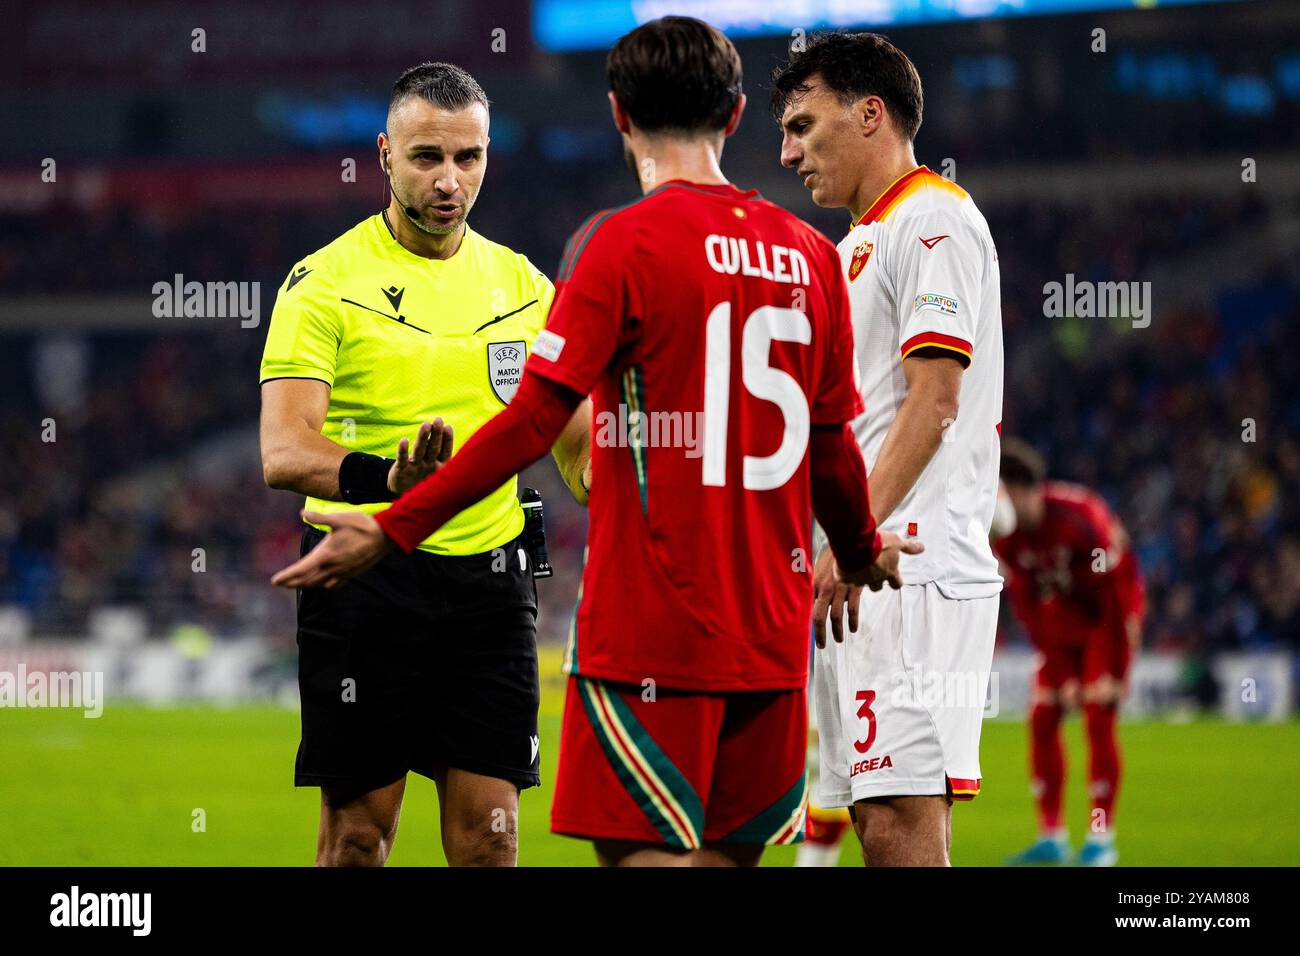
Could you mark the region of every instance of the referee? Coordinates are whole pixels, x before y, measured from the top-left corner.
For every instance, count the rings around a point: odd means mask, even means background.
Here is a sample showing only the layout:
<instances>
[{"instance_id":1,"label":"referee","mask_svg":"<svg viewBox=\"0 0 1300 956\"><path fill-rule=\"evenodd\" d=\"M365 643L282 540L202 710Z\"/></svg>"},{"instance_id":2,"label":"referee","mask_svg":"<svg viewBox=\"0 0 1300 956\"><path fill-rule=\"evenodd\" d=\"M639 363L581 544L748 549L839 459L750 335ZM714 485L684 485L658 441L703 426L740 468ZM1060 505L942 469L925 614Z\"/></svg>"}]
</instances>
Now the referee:
<instances>
[{"instance_id":1,"label":"referee","mask_svg":"<svg viewBox=\"0 0 1300 956\"><path fill-rule=\"evenodd\" d=\"M553 298L553 285L525 257L472 231L465 222L482 185L487 163L489 102L476 80L455 65L427 62L405 72L395 83L377 153L392 193L389 205L295 265L278 294L261 363L261 453L266 483L307 496L301 554L310 551L326 533L380 510L451 456L454 435L466 439L509 402ZM538 681L535 630L537 604L531 561L521 538L525 521L513 478L424 541L411 556L397 551L341 588L298 591L298 631L302 734L296 760L295 785L322 788L316 865L383 865L393 845L408 771L432 778L438 790L444 855L450 865L515 865L519 790L539 784ZM553 451L567 485L585 503L591 408L581 406Z\"/></svg>"}]
</instances>

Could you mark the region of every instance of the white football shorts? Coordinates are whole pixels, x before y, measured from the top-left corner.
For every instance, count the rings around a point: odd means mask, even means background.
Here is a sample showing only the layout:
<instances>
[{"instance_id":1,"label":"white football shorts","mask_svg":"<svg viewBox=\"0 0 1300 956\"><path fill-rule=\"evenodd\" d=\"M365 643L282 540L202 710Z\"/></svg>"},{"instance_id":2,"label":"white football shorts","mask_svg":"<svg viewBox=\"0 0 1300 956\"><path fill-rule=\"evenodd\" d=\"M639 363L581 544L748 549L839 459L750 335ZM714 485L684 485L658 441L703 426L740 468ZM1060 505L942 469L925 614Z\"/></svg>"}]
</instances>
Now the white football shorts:
<instances>
[{"instance_id":1,"label":"white football shorts","mask_svg":"<svg viewBox=\"0 0 1300 956\"><path fill-rule=\"evenodd\" d=\"M910 795L945 795L953 799L971 799L980 791L979 738L989 684L999 605L998 596L961 600L945 598L933 582L861 594L858 632L848 632L846 615L844 643L836 643L827 626L827 647L815 651L813 691L818 724L820 769L816 801L822 807L846 806L863 799Z\"/></svg>"}]
</instances>

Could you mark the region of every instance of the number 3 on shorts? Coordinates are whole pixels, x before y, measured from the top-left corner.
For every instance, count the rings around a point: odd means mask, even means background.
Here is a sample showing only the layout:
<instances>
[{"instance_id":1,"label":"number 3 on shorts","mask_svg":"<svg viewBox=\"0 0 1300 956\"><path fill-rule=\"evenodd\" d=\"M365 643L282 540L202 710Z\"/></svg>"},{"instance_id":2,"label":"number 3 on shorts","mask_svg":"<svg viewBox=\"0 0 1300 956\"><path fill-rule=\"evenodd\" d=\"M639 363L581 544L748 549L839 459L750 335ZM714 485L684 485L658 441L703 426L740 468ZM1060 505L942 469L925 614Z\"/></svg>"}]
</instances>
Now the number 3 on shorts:
<instances>
[{"instance_id":1,"label":"number 3 on shorts","mask_svg":"<svg viewBox=\"0 0 1300 956\"><path fill-rule=\"evenodd\" d=\"M858 718L868 720L867 736L864 741L855 740L853 744L858 753L863 754L870 750L876 735L876 715L872 709L877 693L873 690L857 691L856 699L862 702L857 712Z\"/></svg>"}]
</instances>

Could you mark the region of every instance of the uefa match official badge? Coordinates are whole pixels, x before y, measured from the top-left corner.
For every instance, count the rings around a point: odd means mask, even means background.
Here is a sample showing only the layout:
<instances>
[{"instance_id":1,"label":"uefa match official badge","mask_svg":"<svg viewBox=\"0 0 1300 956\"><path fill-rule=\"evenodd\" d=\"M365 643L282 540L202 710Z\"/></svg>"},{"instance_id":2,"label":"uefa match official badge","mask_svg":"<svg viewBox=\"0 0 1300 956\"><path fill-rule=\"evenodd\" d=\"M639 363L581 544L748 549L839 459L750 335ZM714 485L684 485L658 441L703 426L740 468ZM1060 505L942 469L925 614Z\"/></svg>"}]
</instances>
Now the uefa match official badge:
<instances>
[{"instance_id":1,"label":"uefa match official badge","mask_svg":"<svg viewBox=\"0 0 1300 956\"><path fill-rule=\"evenodd\" d=\"M848 278L850 282L856 279L864 268L872 253L874 247L871 241L863 241L854 249L848 272Z\"/></svg>"},{"instance_id":2,"label":"uefa match official badge","mask_svg":"<svg viewBox=\"0 0 1300 956\"><path fill-rule=\"evenodd\" d=\"M487 347L489 379L495 394L505 404L509 404L513 397L521 380L523 367L527 356L527 346L525 340L491 343Z\"/></svg>"}]
</instances>

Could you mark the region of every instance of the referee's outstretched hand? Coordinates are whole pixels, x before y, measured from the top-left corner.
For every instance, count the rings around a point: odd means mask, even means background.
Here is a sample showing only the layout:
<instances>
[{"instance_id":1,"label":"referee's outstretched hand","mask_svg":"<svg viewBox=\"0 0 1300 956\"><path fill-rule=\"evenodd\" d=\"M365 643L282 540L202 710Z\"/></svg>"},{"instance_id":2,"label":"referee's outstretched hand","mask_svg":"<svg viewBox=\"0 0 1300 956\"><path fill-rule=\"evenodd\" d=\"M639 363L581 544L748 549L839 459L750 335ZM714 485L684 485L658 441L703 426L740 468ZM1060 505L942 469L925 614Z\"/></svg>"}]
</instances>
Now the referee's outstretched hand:
<instances>
[{"instance_id":1,"label":"referee's outstretched hand","mask_svg":"<svg viewBox=\"0 0 1300 956\"><path fill-rule=\"evenodd\" d=\"M328 526L332 530L303 558L275 574L271 580L272 585L288 588L323 587L333 589L374 565L395 546L372 516L361 512L345 512L322 514L304 510L301 515L309 523Z\"/></svg>"},{"instance_id":2,"label":"referee's outstretched hand","mask_svg":"<svg viewBox=\"0 0 1300 956\"><path fill-rule=\"evenodd\" d=\"M439 417L430 422L424 422L419 428L413 448L408 456L409 439L400 438L395 462L388 475L388 487L391 492L398 495L403 494L428 475L433 473L451 457L454 439L452 426Z\"/></svg>"}]
</instances>

